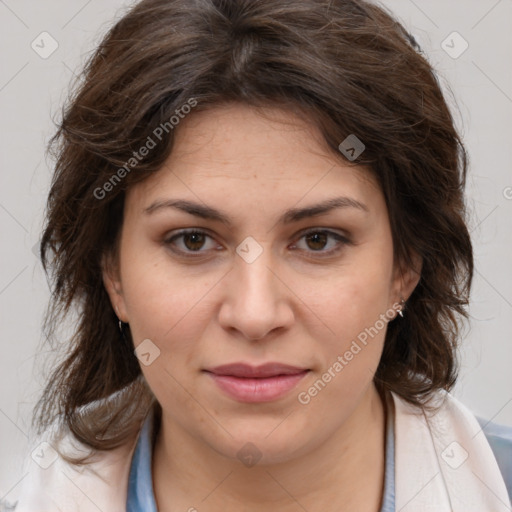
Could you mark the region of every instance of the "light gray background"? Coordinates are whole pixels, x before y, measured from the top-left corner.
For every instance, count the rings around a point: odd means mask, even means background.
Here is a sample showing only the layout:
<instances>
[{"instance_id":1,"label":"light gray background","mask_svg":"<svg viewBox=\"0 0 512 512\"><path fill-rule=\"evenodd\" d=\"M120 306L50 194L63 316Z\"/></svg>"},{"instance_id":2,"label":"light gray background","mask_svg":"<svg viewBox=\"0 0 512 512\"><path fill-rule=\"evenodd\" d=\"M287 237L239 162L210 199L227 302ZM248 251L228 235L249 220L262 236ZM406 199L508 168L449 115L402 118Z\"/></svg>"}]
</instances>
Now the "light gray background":
<instances>
[{"instance_id":1,"label":"light gray background","mask_svg":"<svg viewBox=\"0 0 512 512\"><path fill-rule=\"evenodd\" d=\"M0 284L1 345L0 372L0 497L15 502L22 477L21 464L27 444L31 410L42 384L41 355L36 358L36 349L41 337L41 323L48 296L48 287L33 248L39 241L44 205L50 182L52 162L45 159L45 144L54 130L51 118L58 118L69 82L101 36L131 2L119 0L0 0L0 28L2 51L0 78L1 138L3 149L0 154L0 215L1 237ZM466 330L461 353L462 369L454 394L479 416L512 426L512 222L511 119L512 109L512 29L512 2L508 0L387 0L383 1L415 35L440 75L443 88L448 83L459 106L453 110L471 158L470 176L467 189L477 268L472 295L470 327ZM469 43L468 49L455 60L440 45L455 30ZM47 31L58 43L58 49L45 60L31 48L32 40L42 46L40 34ZM457 52L464 41L452 36L446 42Z\"/></svg>"}]
</instances>

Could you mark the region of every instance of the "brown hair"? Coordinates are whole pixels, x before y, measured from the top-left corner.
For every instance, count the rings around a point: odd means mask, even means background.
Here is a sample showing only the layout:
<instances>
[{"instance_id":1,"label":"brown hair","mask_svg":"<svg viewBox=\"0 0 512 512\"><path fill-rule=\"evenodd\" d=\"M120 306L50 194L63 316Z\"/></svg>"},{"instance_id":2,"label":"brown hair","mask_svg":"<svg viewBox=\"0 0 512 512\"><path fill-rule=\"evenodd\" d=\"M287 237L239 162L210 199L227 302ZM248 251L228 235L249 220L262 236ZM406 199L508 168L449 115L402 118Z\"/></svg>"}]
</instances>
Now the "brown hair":
<instances>
[{"instance_id":1,"label":"brown hair","mask_svg":"<svg viewBox=\"0 0 512 512\"><path fill-rule=\"evenodd\" d=\"M408 301L405 316L389 323L382 357L374 379L380 392L392 390L411 403L423 406L435 390L452 388L457 376L456 351L461 317L465 317L473 271L472 245L465 222L464 187L468 160L435 74L411 35L383 8L358 0L143 0L128 11L110 30L87 63L62 116L62 121L48 148L57 161L47 205L47 218L41 245L41 258L54 286L44 328L49 339L54 338L58 322L75 308L79 316L65 356L52 374L33 414L39 434L57 418L76 438L95 450L109 450L121 445L137 433L150 408L159 406L144 380L129 333L124 340L102 281L101 256L114 252L122 221L125 190L159 169L171 152L176 119L186 112L185 105L197 110L233 101L259 106L276 106L294 109L319 127L328 146L341 157L338 146L349 134L355 134L367 147L353 164L367 165L379 181L388 206L396 260L405 267L412 264L414 252L422 259L421 279ZM144 158L130 160L150 138L157 143Z\"/></svg>"}]
</instances>

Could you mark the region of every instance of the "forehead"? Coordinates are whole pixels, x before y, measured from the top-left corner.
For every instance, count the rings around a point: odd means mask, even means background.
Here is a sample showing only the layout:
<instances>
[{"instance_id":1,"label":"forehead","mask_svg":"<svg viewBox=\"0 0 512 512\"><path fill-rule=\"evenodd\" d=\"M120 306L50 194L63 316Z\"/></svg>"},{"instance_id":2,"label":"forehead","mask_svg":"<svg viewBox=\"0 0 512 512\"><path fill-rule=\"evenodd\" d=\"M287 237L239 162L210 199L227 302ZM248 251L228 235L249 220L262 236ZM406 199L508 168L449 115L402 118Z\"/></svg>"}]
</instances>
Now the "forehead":
<instances>
[{"instance_id":1,"label":"forehead","mask_svg":"<svg viewBox=\"0 0 512 512\"><path fill-rule=\"evenodd\" d=\"M219 205L227 202L259 208L267 208L271 202L274 208L287 207L292 203L317 201L336 195L349 195L358 201L375 203L376 197L382 194L373 175L367 168L351 164L340 154L336 154L326 143L316 125L311 121L288 110L273 108L259 109L241 104L228 104L196 112L182 120L176 130L173 150L161 169L142 182L134 186L128 193L127 202L136 203L140 206L156 199L165 199L165 194L207 202L212 201Z\"/></svg>"}]
</instances>

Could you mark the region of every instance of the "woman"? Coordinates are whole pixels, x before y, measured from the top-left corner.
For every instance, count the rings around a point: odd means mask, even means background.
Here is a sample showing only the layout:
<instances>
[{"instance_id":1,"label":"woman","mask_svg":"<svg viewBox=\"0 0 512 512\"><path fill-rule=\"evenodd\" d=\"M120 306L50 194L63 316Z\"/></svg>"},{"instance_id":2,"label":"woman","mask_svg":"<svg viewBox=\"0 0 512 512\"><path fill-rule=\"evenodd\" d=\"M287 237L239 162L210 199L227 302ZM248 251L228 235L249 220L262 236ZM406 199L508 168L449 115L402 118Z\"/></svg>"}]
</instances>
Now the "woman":
<instances>
[{"instance_id":1,"label":"woman","mask_svg":"<svg viewBox=\"0 0 512 512\"><path fill-rule=\"evenodd\" d=\"M473 269L472 246L464 218L465 152L433 72L411 36L383 8L358 0L229 0L145 0L134 6L110 31L88 63L52 143L57 161L40 253L55 286L47 327L51 336L60 318L75 308L79 318L66 357L51 377L34 416L38 434L18 510L227 511L231 510L490 511L510 510L512 440L509 431L481 423L449 393L455 382L459 319L465 317Z\"/></svg>"}]
</instances>

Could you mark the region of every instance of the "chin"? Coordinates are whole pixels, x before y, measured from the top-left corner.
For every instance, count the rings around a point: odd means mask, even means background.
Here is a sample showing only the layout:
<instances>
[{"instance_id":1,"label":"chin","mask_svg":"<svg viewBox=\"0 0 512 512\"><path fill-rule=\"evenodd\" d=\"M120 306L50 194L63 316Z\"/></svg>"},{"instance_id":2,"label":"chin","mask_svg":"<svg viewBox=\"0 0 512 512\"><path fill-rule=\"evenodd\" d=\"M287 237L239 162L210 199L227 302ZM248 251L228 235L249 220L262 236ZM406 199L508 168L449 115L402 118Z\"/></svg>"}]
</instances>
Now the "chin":
<instances>
[{"instance_id":1,"label":"chin","mask_svg":"<svg viewBox=\"0 0 512 512\"><path fill-rule=\"evenodd\" d=\"M264 424L245 426L241 425L236 429L227 429L231 435L227 434L221 439L211 440L208 444L218 453L230 459L237 459L247 467L277 464L287 462L301 455L301 452L307 451L307 440L301 438L300 433L289 427L281 430L278 426L280 421L275 421Z\"/></svg>"}]
</instances>

